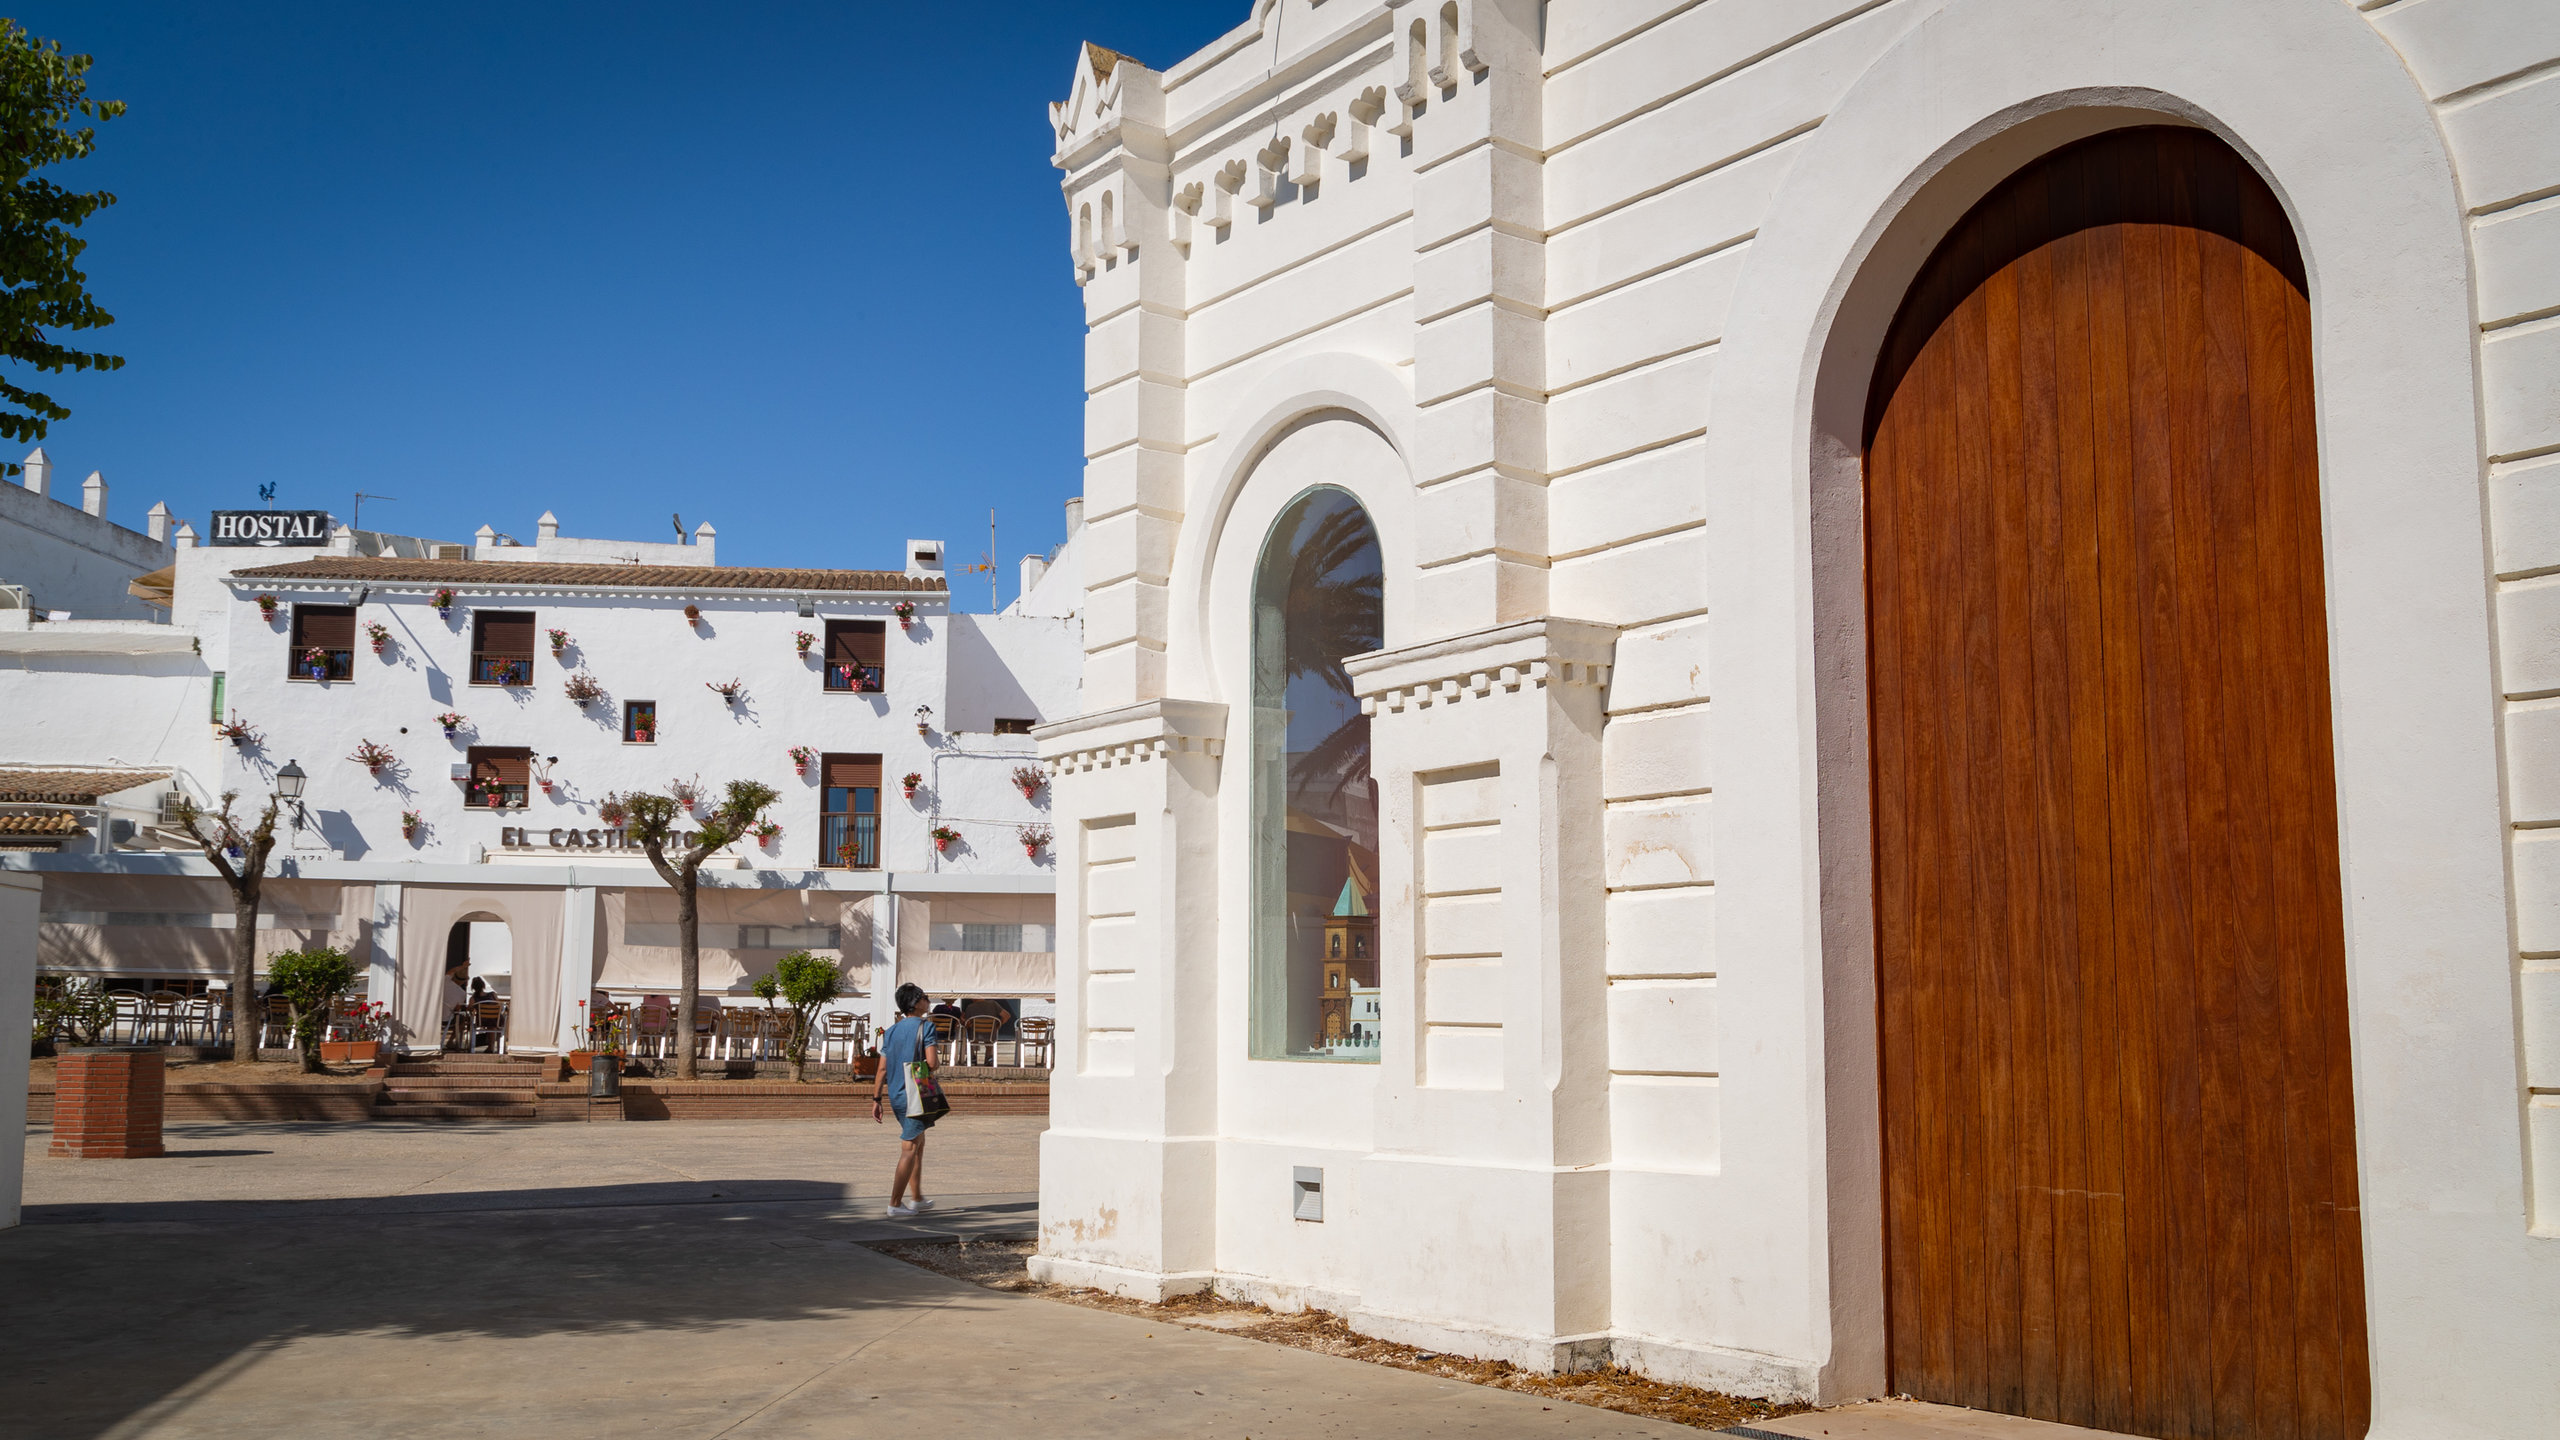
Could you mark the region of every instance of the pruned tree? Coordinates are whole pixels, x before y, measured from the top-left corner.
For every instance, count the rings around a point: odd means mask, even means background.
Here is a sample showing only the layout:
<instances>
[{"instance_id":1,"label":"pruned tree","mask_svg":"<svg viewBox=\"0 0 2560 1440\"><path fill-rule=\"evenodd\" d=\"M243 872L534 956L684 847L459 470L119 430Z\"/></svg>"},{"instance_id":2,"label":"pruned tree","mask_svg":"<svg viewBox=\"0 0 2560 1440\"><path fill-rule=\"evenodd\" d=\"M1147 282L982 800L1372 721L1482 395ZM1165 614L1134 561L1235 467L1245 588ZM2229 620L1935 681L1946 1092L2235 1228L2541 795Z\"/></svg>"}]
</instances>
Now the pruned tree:
<instances>
[{"instance_id":1,"label":"pruned tree","mask_svg":"<svg viewBox=\"0 0 2560 1440\"><path fill-rule=\"evenodd\" d=\"M820 1013L841 994L842 973L838 963L800 949L779 958L772 973L755 980L752 991L772 1007L788 1007L789 1025L784 1047L793 1082L805 1082L806 1057L815 1035Z\"/></svg>"},{"instance_id":2,"label":"pruned tree","mask_svg":"<svg viewBox=\"0 0 2560 1440\"><path fill-rule=\"evenodd\" d=\"M748 834L779 797L777 790L759 782L730 780L723 800L694 832L677 829L687 810L675 797L642 791L624 798L629 834L641 844L655 870L677 894L680 961L680 995L675 1024L677 1039L677 1079L690 1081L696 1074L692 1024L699 997L698 873L703 860ZM671 862L670 849L680 852Z\"/></svg>"},{"instance_id":3,"label":"pruned tree","mask_svg":"<svg viewBox=\"0 0 2560 1440\"><path fill-rule=\"evenodd\" d=\"M122 368L123 357L64 346L55 337L64 332L105 327L115 319L91 297L77 263L87 243L73 233L91 214L116 202L112 192L73 192L36 173L48 166L88 157L95 149L95 124L125 113L123 102L91 99L85 91L91 56L63 53L58 42L36 39L14 21L0 19L0 358L47 373ZM20 444L43 439L51 422L67 419L71 412L46 394L0 379L0 436ZM0 473L16 474L21 466L9 462Z\"/></svg>"},{"instance_id":4,"label":"pruned tree","mask_svg":"<svg viewBox=\"0 0 2560 1440\"><path fill-rule=\"evenodd\" d=\"M305 1073L323 1073L320 1051L332 1005L355 985L356 967L344 952L328 947L282 952L270 961L271 983L286 998L291 1008L292 1036Z\"/></svg>"},{"instance_id":5,"label":"pruned tree","mask_svg":"<svg viewBox=\"0 0 2560 1440\"><path fill-rule=\"evenodd\" d=\"M227 790L221 797L219 810L208 814L181 791L176 806L180 827L201 849L233 893L235 924L232 940L231 990L233 1013L233 1049L235 1061L258 1060L257 1038L264 1018L254 1011L257 926L265 868L273 848L280 802L271 795L256 823L244 833L233 813L239 792ZM239 851L236 865L229 852Z\"/></svg>"}]
</instances>

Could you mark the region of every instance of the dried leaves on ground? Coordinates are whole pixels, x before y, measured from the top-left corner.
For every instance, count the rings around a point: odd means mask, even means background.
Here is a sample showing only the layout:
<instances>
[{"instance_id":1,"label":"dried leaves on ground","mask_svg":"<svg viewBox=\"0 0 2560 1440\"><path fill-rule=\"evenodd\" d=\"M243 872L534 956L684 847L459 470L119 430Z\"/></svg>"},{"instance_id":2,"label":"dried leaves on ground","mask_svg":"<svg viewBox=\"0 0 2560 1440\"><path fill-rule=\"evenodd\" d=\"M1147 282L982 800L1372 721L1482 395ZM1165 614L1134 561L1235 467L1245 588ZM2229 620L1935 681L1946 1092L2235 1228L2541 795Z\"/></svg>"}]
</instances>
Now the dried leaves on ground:
<instances>
[{"instance_id":1,"label":"dried leaves on ground","mask_svg":"<svg viewBox=\"0 0 2560 1440\"><path fill-rule=\"evenodd\" d=\"M1283 1313L1202 1292L1151 1304L1095 1290L1046 1284L1030 1278L1025 1263L1037 1245L1019 1238L887 1243L874 1248L920 1267L997 1290L1031 1295L1171 1323L1210 1329L1323 1353L1711 1430L1797 1412L1809 1407L1756 1400L1693 1387L1661 1383L1615 1367L1561 1375L1537 1374L1509 1364L1441 1354L1358 1334L1341 1317L1318 1309Z\"/></svg>"}]
</instances>

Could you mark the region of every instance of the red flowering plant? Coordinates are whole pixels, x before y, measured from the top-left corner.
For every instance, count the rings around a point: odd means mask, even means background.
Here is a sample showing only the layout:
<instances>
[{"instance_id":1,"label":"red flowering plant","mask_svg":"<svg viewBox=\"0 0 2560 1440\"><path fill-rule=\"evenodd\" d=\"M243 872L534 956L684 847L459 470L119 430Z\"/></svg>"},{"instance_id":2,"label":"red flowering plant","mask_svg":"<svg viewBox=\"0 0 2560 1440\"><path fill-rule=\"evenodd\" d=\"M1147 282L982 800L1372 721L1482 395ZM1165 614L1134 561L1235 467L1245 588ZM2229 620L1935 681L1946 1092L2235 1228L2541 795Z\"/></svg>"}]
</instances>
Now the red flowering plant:
<instances>
[{"instance_id":1,"label":"red flowering plant","mask_svg":"<svg viewBox=\"0 0 2560 1440\"><path fill-rule=\"evenodd\" d=\"M342 1005L331 1025L334 1039L353 1042L380 1041L385 1037L390 1017L389 1005L381 1002L360 1001Z\"/></svg>"},{"instance_id":2,"label":"red flowering plant","mask_svg":"<svg viewBox=\"0 0 2560 1440\"><path fill-rule=\"evenodd\" d=\"M383 770L397 763L397 757L388 746L369 740L361 740L349 759L364 766L377 777Z\"/></svg>"},{"instance_id":3,"label":"red flowering plant","mask_svg":"<svg viewBox=\"0 0 2560 1440\"><path fill-rule=\"evenodd\" d=\"M628 809L622 796L618 791L604 796L598 806L598 817L606 826L620 828L628 817Z\"/></svg>"},{"instance_id":4,"label":"red flowering plant","mask_svg":"<svg viewBox=\"0 0 2560 1440\"><path fill-rule=\"evenodd\" d=\"M917 612L917 607L914 602L902 601L893 605L892 610L902 629L908 628Z\"/></svg>"},{"instance_id":5,"label":"red flowering plant","mask_svg":"<svg viewBox=\"0 0 2560 1440\"><path fill-rule=\"evenodd\" d=\"M260 594L255 597L255 602L261 610L262 618L272 622L280 605L279 597L269 594Z\"/></svg>"},{"instance_id":6,"label":"red flowering plant","mask_svg":"<svg viewBox=\"0 0 2560 1440\"><path fill-rule=\"evenodd\" d=\"M923 782L923 775L919 772L909 772L901 777L900 783L905 797L912 800Z\"/></svg>"},{"instance_id":7,"label":"red flowering plant","mask_svg":"<svg viewBox=\"0 0 2560 1440\"><path fill-rule=\"evenodd\" d=\"M782 828L778 823L768 820L753 826L750 832L760 843L770 846L778 839L782 832Z\"/></svg>"},{"instance_id":8,"label":"red flowering plant","mask_svg":"<svg viewBox=\"0 0 2560 1440\"><path fill-rule=\"evenodd\" d=\"M547 632L550 647L555 656L566 650L573 642L569 632L560 628L549 628Z\"/></svg>"},{"instance_id":9,"label":"red flowering plant","mask_svg":"<svg viewBox=\"0 0 2560 1440\"><path fill-rule=\"evenodd\" d=\"M1050 827L1025 825L1019 829L1018 836L1027 856L1036 858L1040 851L1052 843L1054 836Z\"/></svg>"},{"instance_id":10,"label":"red flowering plant","mask_svg":"<svg viewBox=\"0 0 2560 1440\"><path fill-rule=\"evenodd\" d=\"M1046 783L1046 773L1036 766L1018 766L1011 773L1011 779L1027 800L1033 798Z\"/></svg>"},{"instance_id":11,"label":"red flowering plant","mask_svg":"<svg viewBox=\"0 0 2560 1440\"><path fill-rule=\"evenodd\" d=\"M962 838L957 830L947 825L936 825L929 832L938 852L945 852Z\"/></svg>"},{"instance_id":12,"label":"red flowering plant","mask_svg":"<svg viewBox=\"0 0 2560 1440\"><path fill-rule=\"evenodd\" d=\"M415 841L424 824L421 812L414 810L404 810L401 815L401 829L404 840Z\"/></svg>"},{"instance_id":13,"label":"red flowering plant","mask_svg":"<svg viewBox=\"0 0 2560 1440\"><path fill-rule=\"evenodd\" d=\"M455 600L455 592L449 588L440 588L433 593L430 603L441 612L449 611Z\"/></svg>"},{"instance_id":14,"label":"red flowering plant","mask_svg":"<svg viewBox=\"0 0 2560 1440\"><path fill-rule=\"evenodd\" d=\"M236 713L231 719L218 727L218 735L243 749L263 745L263 735L256 727L237 718Z\"/></svg>"},{"instance_id":15,"label":"red flowering plant","mask_svg":"<svg viewBox=\"0 0 2560 1440\"><path fill-rule=\"evenodd\" d=\"M384 654L392 641L392 633L386 625L378 622L368 622L366 629L373 652L378 656Z\"/></svg>"},{"instance_id":16,"label":"red flowering plant","mask_svg":"<svg viewBox=\"0 0 2560 1440\"><path fill-rule=\"evenodd\" d=\"M805 657L809 655L818 638L815 634L805 631L795 631L794 640L796 651L799 655Z\"/></svg>"},{"instance_id":17,"label":"red flowering plant","mask_svg":"<svg viewBox=\"0 0 2560 1440\"><path fill-rule=\"evenodd\" d=\"M816 761L817 755L813 748L805 745L796 745L789 748L788 754L796 769L805 775L809 767Z\"/></svg>"},{"instance_id":18,"label":"red flowering plant","mask_svg":"<svg viewBox=\"0 0 2560 1440\"><path fill-rule=\"evenodd\" d=\"M457 712L447 711L435 717L437 722L442 728L446 736L450 737L469 724L468 717Z\"/></svg>"}]
</instances>

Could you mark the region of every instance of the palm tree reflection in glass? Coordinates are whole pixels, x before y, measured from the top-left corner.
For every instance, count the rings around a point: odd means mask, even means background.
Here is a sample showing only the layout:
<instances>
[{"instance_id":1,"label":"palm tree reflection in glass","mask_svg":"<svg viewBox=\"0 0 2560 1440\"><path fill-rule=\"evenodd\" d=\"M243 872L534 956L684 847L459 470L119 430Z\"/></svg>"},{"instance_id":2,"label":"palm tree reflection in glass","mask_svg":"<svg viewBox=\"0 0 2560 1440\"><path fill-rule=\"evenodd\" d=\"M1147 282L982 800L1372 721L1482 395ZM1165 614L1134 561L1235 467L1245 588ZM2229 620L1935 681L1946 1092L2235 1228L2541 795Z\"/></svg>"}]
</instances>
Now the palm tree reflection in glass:
<instances>
[{"instance_id":1,"label":"palm tree reflection in glass","mask_svg":"<svg viewBox=\"0 0 2560 1440\"><path fill-rule=\"evenodd\" d=\"M1328 918L1347 906L1371 915L1377 872L1378 797L1370 766L1370 722L1362 713L1342 661L1382 646L1382 558L1375 528L1350 494L1321 486L1294 500L1273 526L1257 571L1254 607L1254 825L1255 919L1252 1053L1259 1058L1377 1059L1377 963L1373 946L1330 961L1324 949Z\"/></svg>"}]
</instances>

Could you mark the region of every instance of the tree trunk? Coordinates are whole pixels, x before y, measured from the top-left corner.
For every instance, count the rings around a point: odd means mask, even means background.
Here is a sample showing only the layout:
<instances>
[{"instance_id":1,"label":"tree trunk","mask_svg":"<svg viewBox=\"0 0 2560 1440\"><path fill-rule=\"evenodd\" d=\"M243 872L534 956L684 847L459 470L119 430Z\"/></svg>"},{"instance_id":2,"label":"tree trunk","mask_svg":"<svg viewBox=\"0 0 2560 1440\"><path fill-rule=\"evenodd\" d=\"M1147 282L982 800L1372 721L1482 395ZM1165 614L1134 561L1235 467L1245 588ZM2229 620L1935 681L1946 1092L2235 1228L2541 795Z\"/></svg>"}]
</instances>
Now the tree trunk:
<instances>
[{"instance_id":1,"label":"tree trunk","mask_svg":"<svg viewBox=\"0 0 2560 1440\"><path fill-rule=\"evenodd\" d=\"M689 865L680 871L677 886L680 963L680 996L677 1021L679 1039L676 1078L683 1082L697 1078L694 1025L699 996L699 957L696 871Z\"/></svg>"},{"instance_id":2,"label":"tree trunk","mask_svg":"<svg viewBox=\"0 0 2560 1440\"><path fill-rule=\"evenodd\" d=\"M232 939L231 989L233 1014L233 1060L252 1063L258 1059L258 1043L264 1024L263 1006L256 994L254 981L257 939L256 923L260 907L259 891L253 886L235 889L235 927Z\"/></svg>"},{"instance_id":3,"label":"tree trunk","mask_svg":"<svg viewBox=\"0 0 2560 1440\"><path fill-rule=\"evenodd\" d=\"M325 1020L325 1004L320 1018L307 1025L305 1014L297 1004L292 1011L293 1042L298 1052L303 1074L326 1073L320 1058L319 1041L325 1030L320 1022Z\"/></svg>"}]
</instances>

